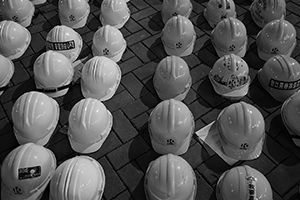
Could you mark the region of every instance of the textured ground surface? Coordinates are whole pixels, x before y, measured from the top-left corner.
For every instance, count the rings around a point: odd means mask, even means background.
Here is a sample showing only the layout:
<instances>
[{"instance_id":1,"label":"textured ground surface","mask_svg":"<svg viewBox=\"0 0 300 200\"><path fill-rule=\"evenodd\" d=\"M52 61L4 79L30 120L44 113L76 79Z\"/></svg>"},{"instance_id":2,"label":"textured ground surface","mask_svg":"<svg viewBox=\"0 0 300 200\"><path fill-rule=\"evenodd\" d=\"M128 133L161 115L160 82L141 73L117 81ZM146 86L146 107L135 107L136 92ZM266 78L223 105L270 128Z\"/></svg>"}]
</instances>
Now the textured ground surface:
<instances>
[{"instance_id":1,"label":"textured ground surface","mask_svg":"<svg viewBox=\"0 0 300 200\"><path fill-rule=\"evenodd\" d=\"M160 102L155 92L152 83L152 76L159 61L166 56L160 38L160 34L163 26L160 13L162 0L131 0L128 4L131 11L131 18L121 30L128 44L127 49L122 59L119 63L122 71L122 81L114 97L110 100L104 103L112 113L114 119L113 128L109 136L100 150L90 155L99 161L104 168L107 180L103 199L127 200L128 199L141 200L145 199L143 187L144 176L148 163L159 156L152 149L147 128L147 122L150 111ZM298 192L300 181L300 149L294 145L281 120L280 113L281 104L277 102L263 90L256 77L257 70L263 66L264 62L258 58L255 41L255 37L259 29L254 23L249 13L250 0L235 0L238 18L246 25L249 37L249 46L245 59L250 67L250 73L252 80L248 95L242 99L252 104L259 108L265 118L267 134L262 154L258 159L245 162L239 162L238 165L247 164L261 171L269 180L273 188L274 200L283 199L287 200L300 199ZM0 98L0 163L10 151L18 145L12 130L11 109L16 99L24 93L35 89L33 78L33 64L36 58L45 51L45 37L52 27L60 24L57 9L57 1L49 2L37 7L35 12L35 16L29 29L32 35L32 40L29 48L21 58L15 61L15 73L10 83L10 87ZM214 120L222 109L232 103L216 95L207 77L209 71L217 58L216 54L210 41L210 33L211 29L203 17L203 11L208 1L203 0L191 0L194 8L190 18L194 25L197 35L196 43L192 55L184 57L190 68L193 85L184 102L188 105L195 117L197 130ZM182 156L191 164L195 171L198 185L197 194L197 199L210 200L215 199L215 185L218 178L224 171L230 168L218 155L208 148L204 148L202 144L194 137L187 153ZM57 99L60 106L60 115L59 124L52 139L47 146L54 152L59 163L77 154L71 148L65 132L69 113L73 105L83 98L78 80L65 96ZM93 34L100 25L99 17L101 0L90 1L91 10L86 27L77 30L81 35L84 41L84 46L80 56L80 60L91 54L91 46ZM297 39L299 39L300 0L287 0L287 20L294 24L297 31ZM299 61L300 43L299 41L292 56ZM48 200L48 189L43 198Z\"/></svg>"}]
</instances>

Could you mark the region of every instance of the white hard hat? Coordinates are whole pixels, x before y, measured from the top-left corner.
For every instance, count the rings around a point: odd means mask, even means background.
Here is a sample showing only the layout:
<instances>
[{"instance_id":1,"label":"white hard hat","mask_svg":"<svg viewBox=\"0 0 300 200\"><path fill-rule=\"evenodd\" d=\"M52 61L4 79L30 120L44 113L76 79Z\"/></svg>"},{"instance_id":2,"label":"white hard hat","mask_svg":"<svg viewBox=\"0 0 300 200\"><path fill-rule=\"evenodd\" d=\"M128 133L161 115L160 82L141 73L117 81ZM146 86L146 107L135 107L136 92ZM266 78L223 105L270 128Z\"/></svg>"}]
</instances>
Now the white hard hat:
<instances>
[{"instance_id":1,"label":"white hard hat","mask_svg":"<svg viewBox=\"0 0 300 200\"><path fill-rule=\"evenodd\" d=\"M225 18L231 17L236 18L236 11L235 4L233 0L209 0L203 14L209 24L211 28L214 28L219 22Z\"/></svg>"},{"instance_id":2,"label":"white hard hat","mask_svg":"<svg viewBox=\"0 0 300 200\"><path fill-rule=\"evenodd\" d=\"M49 200L101 200L104 191L106 179L104 170L99 162L91 157L81 155L69 159L60 164L55 171L50 183L50 189Z\"/></svg>"},{"instance_id":3,"label":"white hard hat","mask_svg":"<svg viewBox=\"0 0 300 200\"><path fill-rule=\"evenodd\" d=\"M114 27L109 25L105 25L100 28L95 32L93 36L92 51L93 56L103 56L107 57L116 62L120 61L126 49L127 43L122 34L121 31Z\"/></svg>"},{"instance_id":4,"label":"white hard hat","mask_svg":"<svg viewBox=\"0 0 300 200\"><path fill-rule=\"evenodd\" d=\"M225 154L229 157L233 159L240 160L252 160L258 158L261 154L265 136L265 122L263 117L261 113L257 108L250 104L241 101L241 102L231 104L222 110L217 119L216 122L219 133L222 148Z\"/></svg>"},{"instance_id":5,"label":"white hard hat","mask_svg":"<svg viewBox=\"0 0 300 200\"><path fill-rule=\"evenodd\" d=\"M76 31L69 27L64 25L58 25L54 27L53 27L47 35L46 40L46 50L51 50L59 52L63 54L73 62L77 59L81 51L83 46L83 42L82 38Z\"/></svg>"},{"instance_id":6,"label":"white hard hat","mask_svg":"<svg viewBox=\"0 0 300 200\"><path fill-rule=\"evenodd\" d=\"M9 59L0 54L0 72L1 70L0 77L0 96L2 95L4 91L8 88L8 84L10 81L13 75L15 70L14 63Z\"/></svg>"},{"instance_id":7,"label":"white hard hat","mask_svg":"<svg viewBox=\"0 0 300 200\"><path fill-rule=\"evenodd\" d=\"M166 154L170 153L174 154L179 155L186 153L189 147L195 127L195 124L193 115L189 109L185 104L180 101L173 99L168 99L170 100L165 100L158 104L152 111L149 118L148 123L148 128L153 149L160 154Z\"/></svg>"},{"instance_id":8,"label":"white hard hat","mask_svg":"<svg viewBox=\"0 0 300 200\"><path fill-rule=\"evenodd\" d=\"M249 75L249 68L247 63L243 59L238 56L234 54L228 54L218 59L215 63L212 69L209 73L209 78L216 93L220 95L225 98L236 100L241 98L245 96L248 92L250 83L251 83L251 79Z\"/></svg>"},{"instance_id":9,"label":"white hard hat","mask_svg":"<svg viewBox=\"0 0 300 200\"><path fill-rule=\"evenodd\" d=\"M197 192L197 182L195 174L192 168L188 162L181 157L177 155L170 154L166 154L159 157L155 160L151 162L148 167L145 175L144 188L147 200L160 200L164 199L171 200L195 200Z\"/></svg>"},{"instance_id":10,"label":"white hard hat","mask_svg":"<svg viewBox=\"0 0 300 200\"><path fill-rule=\"evenodd\" d=\"M24 27L17 23L13 21L10 21L4 20L0 22L0 54L12 60L20 58L25 52L29 46L29 45L31 41L31 35L29 31Z\"/></svg>"},{"instance_id":11,"label":"white hard hat","mask_svg":"<svg viewBox=\"0 0 300 200\"><path fill-rule=\"evenodd\" d=\"M181 58L177 56L167 56L159 62L154 75L153 80L153 84L156 91L160 99L163 100L171 99L172 98L181 101L185 98L190 89L192 84L192 80L189 68L186 62Z\"/></svg>"},{"instance_id":12,"label":"white hard hat","mask_svg":"<svg viewBox=\"0 0 300 200\"><path fill-rule=\"evenodd\" d=\"M16 22L20 24L25 27L27 27L31 24L32 18L34 14L35 8L32 2L28 0L1 0L0 5L0 9L2 13L2 16L3 20L11 20Z\"/></svg>"},{"instance_id":13,"label":"white hard hat","mask_svg":"<svg viewBox=\"0 0 300 200\"><path fill-rule=\"evenodd\" d=\"M296 146L300 147L300 122L299 124L300 116L300 92L298 91L285 100L281 108L281 117L284 125L288 131L292 139ZM299 82L298 86L300 84L300 80Z\"/></svg>"},{"instance_id":14,"label":"white hard hat","mask_svg":"<svg viewBox=\"0 0 300 200\"><path fill-rule=\"evenodd\" d=\"M239 19L230 17L222 20L221 20L213 30L211 34L211 41L219 57L232 53L237 55L241 57L244 57L247 49L248 40L246 27L245 26Z\"/></svg>"},{"instance_id":15,"label":"white hard hat","mask_svg":"<svg viewBox=\"0 0 300 200\"><path fill-rule=\"evenodd\" d=\"M285 17L286 13L286 4L285 0L264 0L266 1L260 0L254 0L251 5L249 10L254 21L260 28L263 28L268 22Z\"/></svg>"},{"instance_id":16,"label":"white hard hat","mask_svg":"<svg viewBox=\"0 0 300 200\"><path fill-rule=\"evenodd\" d=\"M69 116L69 124L68 135L71 146L73 150L79 153L91 153L99 150L106 139L110 132L112 127L113 119L112 115L109 110L107 110L104 104L100 101L95 99L89 98L85 98L75 104L71 110Z\"/></svg>"},{"instance_id":17,"label":"white hard hat","mask_svg":"<svg viewBox=\"0 0 300 200\"><path fill-rule=\"evenodd\" d=\"M280 19L274 20L265 25L261 31L257 34L256 41L258 54L261 59L265 61L267 61L267 60L275 55L286 55L291 56L292 52L293 52L297 42L296 35L297 35L295 27L288 21L282 18Z\"/></svg>"},{"instance_id":18,"label":"white hard hat","mask_svg":"<svg viewBox=\"0 0 300 200\"><path fill-rule=\"evenodd\" d=\"M82 93L85 98L94 98L103 101L109 100L115 93L120 83L122 74L120 68L118 64L106 57L102 56L95 56L86 62L82 69L81 82L81 89Z\"/></svg>"},{"instance_id":19,"label":"white hard hat","mask_svg":"<svg viewBox=\"0 0 300 200\"><path fill-rule=\"evenodd\" d=\"M86 0L59 0L58 4L58 8L59 18L62 25L65 25L74 29L81 28L85 26L87 21L87 19L90 13L90 7Z\"/></svg>"},{"instance_id":20,"label":"white hard hat","mask_svg":"<svg viewBox=\"0 0 300 200\"><path fill-rule=\"evenodd\" d=\"M59 97L64 95L68 92L69 88L72 84L72 78L74 73L74 69L71 62L67 57L60 53L50 50L48 50L40 55L35 61L33 69L34 75L34 79L37 90L46 94L51 97Z\"/></svg>"},{"instance_id":21,"label":"white hard hat","mask_svg":"<svg viewBox=\"0 0 300 200\"><path fill-rule=\"evenodd\" d=\"M29 142L35 143L41 145L47 144L55 129L58 123L59 115L59 106L57 102L53 99L44 94L39 92L31 91L32 92L27 92L20 96L14 104L12 110L12 117L14 133L19 144L23 144Z\"/></svg>"},{"instance_id":22,"label":"white hard hat","mask_svg":"<svg viewBox=\"0 0 300 200\"><path fill-rule=\"evenodd\" d=\"M1 184L1 200L40 200L42 197L45 190L53 175L56 168L56 160L55 156L51 150L40 145L37 145L33 143L28 143L19 146L10 152L5 158L2 165L1 172L2 181Z\"/></svg>"},{"instance_id":23,"label":"white hard hat","mask_svg":"<svg viewBox=\"0 0 300 200\"><path fill-rule=\"evenodd\" d=\"M171 18L174 16L181 15L186 17L188 19L193 9L193 5L190 0L164 0L163 3L162 7L161 12L162 19L164 24Z\"/></svg>"},{"instance_id":24,"label":"white hard hat","mask_svg":"<svg viewBox=\"0 0 300 200\"><path fill-rule=\"evenodd\" d=\"M130 16L130 11L127 4L125 0L103 0L101 4L101 12L99 17L101 22L103 26L106 25L110 25L115 27L119 29L123 27L125 23L129 20Z\"/></svg>"},{"instance_id":25,"label":"white hard hat","mask_svg":"<svg viewBox=\"0 0 300 200\"><path fill-rule=\"evenodd\" d=\"M262 173L255 169L246 165L234 167L229 170L225 171L220 177L217 183L216 190L216 194L217 200L251 200L249 199L256 200L273 200L273 196L272 189L268 180Z\"/></svg>"},{"instance_id":26,"label":"white hard hat","mask_svg":"<svg viewBox=\"0 0 300 200\"><path fill-rule=\"evenodd\" d=\"M194 29L194 26L191 21L187 18L183 16L179 15L175 16L174 16L168 20L163 29L161 39L165 50L168 56L169 55L173 55L181 57L190 55L193 51L196 38L196 33Z\"/></svg>"},{"instance_id":27,"label":"white hard hat","mask_svg":"<svg viewBox=\"0 0 300 200\"><path fill-rule=\"evenodd\" d=\"M47 2L47 0L29 0L35 5L39 5L43 4Z\"/></svg>"},{"instance_id":28,"label":"white hard hat","mask_svg":"<svg viewBox=\"0 0 300 200\"><path fill-rule=\"evenodd\" d=\"M283 102L294 93L299 90L300 86L300 66L298 62L293 58L289 56L283 55L276 55L267 60L262 68L258 72L258 79L260 83L267 92L276 100L280 102Z\"/></svg>"}]
</instances>

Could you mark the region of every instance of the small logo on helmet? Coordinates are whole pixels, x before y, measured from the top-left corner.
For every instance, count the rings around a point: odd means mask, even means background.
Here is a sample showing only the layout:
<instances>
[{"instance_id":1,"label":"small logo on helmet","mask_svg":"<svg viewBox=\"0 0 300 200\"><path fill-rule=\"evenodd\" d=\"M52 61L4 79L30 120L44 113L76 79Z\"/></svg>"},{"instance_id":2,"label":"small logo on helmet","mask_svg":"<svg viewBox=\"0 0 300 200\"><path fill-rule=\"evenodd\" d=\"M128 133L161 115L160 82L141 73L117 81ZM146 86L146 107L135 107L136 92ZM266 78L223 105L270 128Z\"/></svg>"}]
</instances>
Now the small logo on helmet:
<instances>
[{"instance_id":1,"label":"small logo on helmet","mask_svg":"<svg viewBox=\"0 0 300 200\"><path fill-rule=\"evenodd\" d=\"M240 146L240 149L243 150L247 150L247 149L249 146L250 145L246 143L242 143Z\"/></svg>"},{"instance_id":2,"label":"small logo on helmet","mask_svg":"<svg viewBox=\"0 0 300 200\"><path fill-rule=\"evenodd\" d=\"M182 43L180 42L178 42L175 44L176 48L177 49L182 48Z\"/></svg>"},{"instance_id":3,"label":"small logo on helmet","mask_svg":"<svg viewBox=\"0 0 300 200\"><path fill-rule=\"evenodd\" d=\"M19 20L18 16L13 16L12 19L13 21L18 22Z\"/></svg>"},{"instance_id":4,"label":"small logo on helmet","mask_svg":"<svg viewBox=\"0 0 300 200\"><path fill-rule=\"evenodd\" d=\"M230 45L229 47L229 51L235 51L235 45Z\"/></svg>"},{"instance_id":5,"label":"small logo on helmet","mask_svg":"<svg viewBox=\"0 0 300 200\"><path fill-rule=\"evenodd\" d=\"M13 188L13 193L17 195L19 195L23 194L23 190L17 186Z\"/></svg>"},{"instance_id":6,"label":"small logo on helmet","mask_svg":"<svg viewBox=\"0 0 300 200\"><path fill-rule=\"evenodd\" d=\"M178 14L179 13L175 12L171 15L173 16L177 16Z\"/></svg>"},{"instance_id":7,"label":"small logo on helmet","mask_svg":"<svg viewBox=\"0 0 300 200\"><path fill-rule=\"evenodd\" d=\"M105 48L103 50L103 55L109 55L109 49Z\"/></svg>"},{"instance_id":8,"label":"small logo on helmet","mask_svg":"<svg viewBox=\"0 0 300 200\"><path fill-rule=\"evenodd\" d=\"M70 15L69 18L70 21L75 21L76 19L74 15Z\"/></svg>"},{"instance_id":9,"label":"small logo on helmet","mask_svg":"<svg viewBox=\"0 0 300 200\"><path fill-rule=\"evenodd\" d=\"M175 140L171 139L167 139L167 145L175 145Z\"/></svg>"},{"instance_id":10,"label":"small logo on helmet","mask_svg":"<svg viewBox=\"0 0 300 200\"><path fill-rule=\"evenodd\" d=\"M275 47L271 49L271 54L278 54L279 49L276 47Z\"/></svg>"}]
</instances>

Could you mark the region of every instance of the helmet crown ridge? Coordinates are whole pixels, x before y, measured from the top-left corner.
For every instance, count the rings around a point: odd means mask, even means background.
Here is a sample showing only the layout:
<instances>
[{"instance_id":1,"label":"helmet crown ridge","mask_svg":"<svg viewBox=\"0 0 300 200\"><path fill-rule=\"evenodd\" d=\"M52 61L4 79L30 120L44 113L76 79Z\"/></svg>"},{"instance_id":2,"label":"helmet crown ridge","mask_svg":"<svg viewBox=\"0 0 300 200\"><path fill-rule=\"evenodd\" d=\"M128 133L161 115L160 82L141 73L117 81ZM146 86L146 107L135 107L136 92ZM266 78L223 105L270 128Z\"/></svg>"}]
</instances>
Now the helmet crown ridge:
<instances>
[{"instance_id":1,"label":"helmet crown ridge","mask_svg":"<svg viewBox=\"0 0 300 200\"><path fill-rule=\"evenodd\" d=\"M159 159L166 159L169 161L164 163L168 164L166 165L160 165L161 169L160 170L160 179L162 184L160 185L164 186L167 186L167 188L165 188L167 191L167 196L170 197L174 196L175 194L175 169L174 169L175 167L173 163L173 156L172 154L168 154L167 157L161 158ZM160 162L163 163L165 162Z\"/></svg>"},{"instance_id":2,"label":"helmet crown ridge","mask_svg":"<svg viewBox=\"0 0 300 200\"><path fill-rule=\"evenodd\" d=\"M88 122L92 120L90 120L91 118L92 112L88 113L90 114L88 116L87 110L93 110L94 110L94 103L91 98L87 98L83 103L79 103L77 107L77 110L73 113L75 113L75 116L79 116L80 119L78 121L80 122L79 125L84 127L84 129L89 129L90 124ZM90 106L92 107L89 109L88 108Z\"/></svg>"},{"instance_id":3,"label":"helmet crown ridge","mask_svg":"<svg viewBox=\"0 0 300 200\"><path fill-rule=\"evenodd\" d=\"M47 51L44 57L43 55L42 65L43 65L45 70L44 71L44 75L46 76L50 76L50 65L49 67L51 53L53 53L52 51L48 51L48 53Z\"/></svg>"},{"instance_id":4,"label":"helmet crown ridge","mask_svg":"<svg viewBox=\"0 0 300 200\"><path fill-rule=\"evenodd\" d=\"M275 56L274 59L276 59L277 63L278 61L280 68L281 66L281 71L288 75L288 77L291 77L292 75L297 73L297 71L292 67L291 66L289 62L288 64L288 61L281 55L277 56Z\"/></svg>"},{"instance_id":5,"label":"helmet crown ridge","mask_svg":"<svg viewBox=\"0 0 300 200\"><path fill-rule=\"evenodd\" d=\"M279 23L276 23L276 27L275 25L274 28L276 30L274 30L276 33L276 39L279 40L280 40L284 38L285 31L285 27L283 26L286 26L284 22L284 20L283 15L280 19Z\"/></svg>"},{"instance_id":6,"label":"helmet crown ridge","mask_svg":"<svg viewBox=\"0 0 300 200\"><path fill-rule=\"evenodd\" d=\"M244 135L249 135L251 134L252 118L250 115L247 105L243 102L239 103L241 104L234 104L235 108L237 119L238 124L244 125ZM237 108L240 107L241 107L241 109Z\"/></svg>"},{"instance_id":7,"label":"helmet crown ridge","mask_svg":"<svg viewBox=\"0 0 300 200\"><path fill-rule=\"evenodd\" d=\"M166 62L166 71L170 73L169 74L165 74L164 78L169 79L171 79L171 77L175 77L173 78L176 79L181 75L179 73L180 71L178 67L176 67L176 57L172 55L173 56L167 57Z\"/></svg>"},{"instance_id":8,"label":"helmet crown ridge","mask_svg":"<svg viewBox=\"0 0 300 200\"><path fill-rule=\"evenodd\" d=\"M18 111L23 113L20 114L24 117L20 118L24 120L22 122L24 127L25 124L30 127L33 122L34 124L34 117L36 109L38 99L40 94L39 94L35 92L30 92L24 97L26 98L20 98L20 105ZM34 101L32 105L30 102L32 101ZM23 108L21 111L20 108ZM31 112L31 116L30 114Z\"/></svg>"},{"instance_id":9,"label":"helmet crown ridge","mask_svg":"<svg viewBox=\"0 0 300 200\"><path fill-rule=\"evenodd\" d=\"M175 112L176 107L175 106L175 100L173 99L168 100L170 101L165 101L163 102L162 111L162 120L167 119L168 119L167 124L167 129L169 134L174 132L175 130L176 113Z\"/></svg>"}]
</instances>

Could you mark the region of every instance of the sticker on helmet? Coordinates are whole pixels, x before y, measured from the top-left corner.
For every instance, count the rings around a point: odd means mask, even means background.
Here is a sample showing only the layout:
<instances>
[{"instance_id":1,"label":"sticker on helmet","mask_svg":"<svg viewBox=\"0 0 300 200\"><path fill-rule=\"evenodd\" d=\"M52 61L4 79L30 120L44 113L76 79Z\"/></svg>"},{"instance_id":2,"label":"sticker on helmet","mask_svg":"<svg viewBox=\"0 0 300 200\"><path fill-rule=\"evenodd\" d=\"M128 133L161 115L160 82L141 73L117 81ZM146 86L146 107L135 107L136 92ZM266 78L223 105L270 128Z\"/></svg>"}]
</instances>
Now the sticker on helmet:
<instances>
[{"instance_id":1,"label":"sticker on helmet","mask_svg":"<svg viewBox=\"0 0 300 200\"><path fill-rule=\"evenodd\" d=\"M73 40L69 41L63 42L54 42L46 41L46 46L48 50L54 50L58 51L63 50L68 50L75 49L75 41Z\"/></svg>"},{"instance_id":2,"label":"sticker on helmet","mask_svg":"<svg viewBox=\"0 0 300 200\"><path fill-rule=\"evenodd\" d=\"M248 198L246 199L251 200L257 200L256 195L256 183L257 179L255 177L251 176L247 176L246 179L248 191Z\"/></svg>"},{"instance_id":3,"label":"sticker on helmet","mask_svg":"<svg viewBox=\"0 0 300 200\"><path fill-rule=\"evenodd\" d=\"M300 79L295 81L289 82L283 81L279 81L274 79L270 79L269 85L268 86L275 89L282 90L292 90L296 89L300 87Z\"/></svg>"},{"instance_id":4,"label":"sticker on helmet","mask_svg":"<svg viewBox=\"0 0 300 200\"><path fill-rule=\"evenodd\" d=\"M34 178L41 176L41 166L36 166L32 167L24 168L19 168L18 171L18 179L21 180L27 179Z\"/></svg>"}]
</instances>

